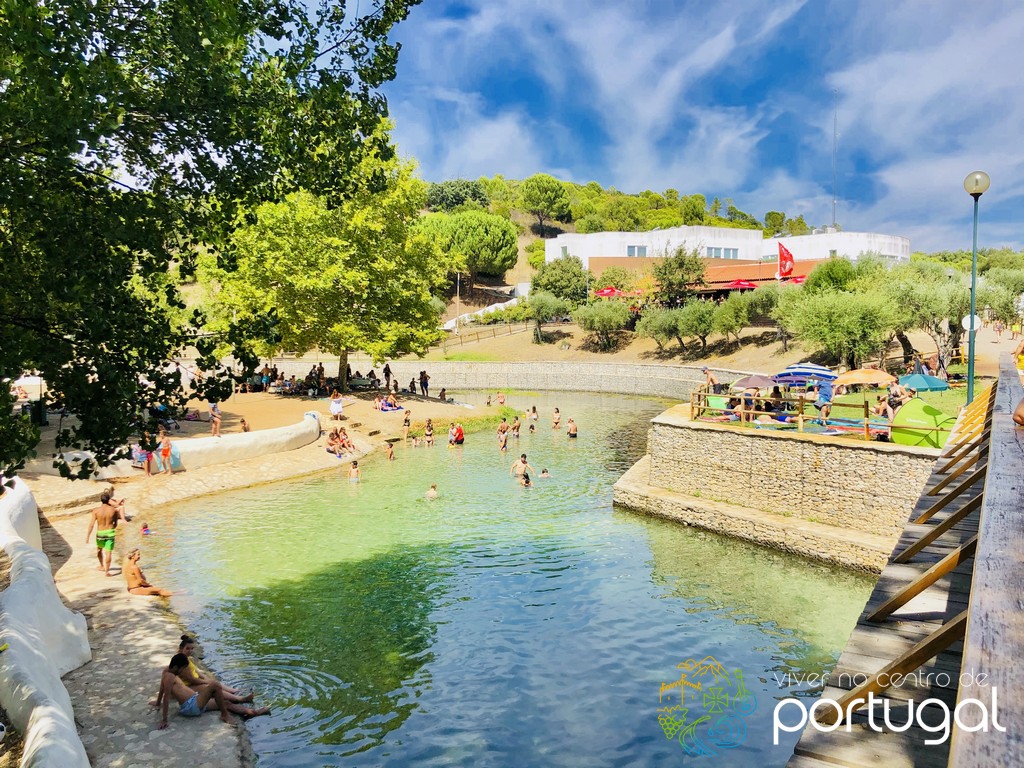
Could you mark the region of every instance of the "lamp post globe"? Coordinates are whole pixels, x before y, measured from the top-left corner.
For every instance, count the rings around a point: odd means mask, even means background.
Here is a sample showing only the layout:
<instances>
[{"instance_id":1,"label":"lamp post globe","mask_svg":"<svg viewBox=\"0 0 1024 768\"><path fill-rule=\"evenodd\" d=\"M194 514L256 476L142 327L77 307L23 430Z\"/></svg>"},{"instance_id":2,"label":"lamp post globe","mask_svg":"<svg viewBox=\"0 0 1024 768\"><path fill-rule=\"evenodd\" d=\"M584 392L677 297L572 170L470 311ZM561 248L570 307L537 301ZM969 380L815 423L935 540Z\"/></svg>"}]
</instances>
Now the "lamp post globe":
<instances>
[{"instance_id":1,"label":"lamp post globe","mask_svg":"<svg viewBox=\"0 0 1024 768\"><path fill-rule=\"evenodd\" d=\"M970 299L970 327L968 337L967 404L972 403L974 391L975 347L976 331L974 327L974 319L976 312L977 241L978 237L978 224L979 202L980 198L989 188L991 179L985 171L973 171L964 179L964 190L974 199L971 282Z\"/></svg>"}]
</instances>

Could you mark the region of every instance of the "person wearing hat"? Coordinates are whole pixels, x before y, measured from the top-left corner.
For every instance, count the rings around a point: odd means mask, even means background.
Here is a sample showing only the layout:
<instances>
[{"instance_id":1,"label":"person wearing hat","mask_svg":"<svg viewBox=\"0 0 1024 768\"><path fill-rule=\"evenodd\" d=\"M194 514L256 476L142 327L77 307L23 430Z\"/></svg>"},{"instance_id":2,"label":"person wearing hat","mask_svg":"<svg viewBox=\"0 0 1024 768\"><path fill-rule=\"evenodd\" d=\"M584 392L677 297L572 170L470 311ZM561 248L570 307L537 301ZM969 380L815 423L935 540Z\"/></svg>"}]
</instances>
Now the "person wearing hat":
<instances>
[{"instance_id":1,"label":"person wearing hat","mask_svg":"<svg viewBox=\"0 0 1024 768\"><path fill-rule=\"evenodd\" d=\"M721 386L717 379L707 366L702 366L701 371L705 374L707 390L715 394L721 394Z\"/></svg>"}]
</instances>

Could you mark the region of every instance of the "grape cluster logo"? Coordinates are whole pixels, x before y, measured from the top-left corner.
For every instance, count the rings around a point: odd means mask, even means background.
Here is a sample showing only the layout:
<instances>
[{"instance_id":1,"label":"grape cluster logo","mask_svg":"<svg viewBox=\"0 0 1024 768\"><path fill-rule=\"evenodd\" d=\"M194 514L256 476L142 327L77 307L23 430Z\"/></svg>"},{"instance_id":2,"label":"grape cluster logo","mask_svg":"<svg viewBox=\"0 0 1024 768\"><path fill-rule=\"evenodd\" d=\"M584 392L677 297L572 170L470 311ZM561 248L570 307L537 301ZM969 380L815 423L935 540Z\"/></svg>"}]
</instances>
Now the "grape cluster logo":
<instances>
[{"instance_id":1,"label":"grape cluster logo","mask_svg":"<svg viewBox=\"0 0 1024 768\"><path fill-rule=\"evenodd\" d=\"M736 669L730 672L711 655L702 660L688 659L675 667L682 672L678 680L660 685L658 721L667 739L677 739L686 754L691 756L714 755L721 751L734 748L744 743L747 735L746 718L757 710L757 699L745 686L742 670Z\"/></svg>"}]
</instances>

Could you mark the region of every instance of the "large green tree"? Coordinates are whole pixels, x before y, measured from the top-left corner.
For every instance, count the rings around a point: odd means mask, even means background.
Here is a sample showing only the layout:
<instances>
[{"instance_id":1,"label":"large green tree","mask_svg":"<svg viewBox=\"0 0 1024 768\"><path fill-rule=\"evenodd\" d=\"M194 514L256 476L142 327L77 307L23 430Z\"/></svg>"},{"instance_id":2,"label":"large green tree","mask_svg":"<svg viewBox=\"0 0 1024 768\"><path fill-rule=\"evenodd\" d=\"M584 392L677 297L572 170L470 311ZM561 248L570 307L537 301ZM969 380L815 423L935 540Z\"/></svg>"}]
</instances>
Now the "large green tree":
<instances>
[{"instance_id":1,"label":"large green tree","mask_svg":"<svg viewBox=\"0 0 1024 768\"><path fill-rule=\"evenodd\" d=\"M574 256L565 256L542 265L533 277L531 284L532 290L545 291L565 300L574 306L586 303L588 299L588 286L595 285L590 271L584 269L581 259Z\"/></svg>"},{"instance_id":2,"label":"large green tree","mask_svg":"<svg viewBox=\"0 0 1024 768\"><path fill-rule=\"evenodd\" d=\"M658 285L658 300L670 307L680 305L694 292L694 288L704 285L705 263L697 248L688 249L684 246L678 246L675 250L654 267L653 272Z\"/></svg>"},{"instance_id":3,"label":"large green tree","mask_svg":"<svg viewBox=\"0 0 1024 768\"><path fill-rule=\"evenodd\" d=\"M573 313L573 319L585 330L594 334L597 338L602 349L611 349L614 332L624 329L630 318L629 308L623 303L615 301L598 301L591 304L578 307Z\"/></svg>"},{"instance_id":4,"label":"large green tree","mask_svg":"<svg viewBox=\"0 0 1024 768\"><path fill-rule=\"evenodd\" d=\"M486 208L490 202L483 185L479 180L455 179L432 184L428 188L426 203L430 209L450 212L463 206Z\"/></svg>"},{"instance_id":5,"label":"large green tree","mask_svg":"<svg viewBox=\"0 0 1024 768\"><path fill-rule=\"evenodd\" d=\"M343 380L349 350L364 350L376 360L424 351L442 336L439 327L439 306L432 293L446 282L451 267L433 241L414 226L425 195L424 183L413 177L411 165L367 156L361 168L387 180L383 189L360 191L336 208L330 208L320 199L306 192L291 193L282 203L265 203L255 210L255 222L239 229L233 236L237 263L229 270L217 267L214 258L204 258L200 275L215 297L217 314L222 324L274 316L275 337L254 351L265 353L281 348L303 352L314 348L339 356L339 375Z\"/></svg>"},{"instance_id":6,"label":"large green tree","mask_svg":"<svg viewBox=\"0 0 1024 768\"><path fill-rule=\"evenodd\" d=\"M398 48L387 35L418 0L378 0L355 9L329 0L314 7L292 0L269 3L258 0L175 0L137 3L10 0L0 17L0 379L36 369L47 379L49 398L77 415L57 438L57 448L93 448L102 463L118 452L134 429L136 414L159 402L179 403L187 396L166 360L193 338L201 317L191 326L176 327L172 316L180 301L173 284L163 284L171 266L188 276L203 242L216 249L228 267L232 260L229 237L239 211L305 187L337 205L363 186L379 187L385 179L355 173L364 154L392 154L387 133L377 130L386 106L378 86L394 77ZM29 433L2 406L0 434L17 434L18 439L0 441L0 471L10 475L26 458ZM203 394L216 398L228 388L213 375L203 379ZM215 368L212 342L195 338L205 368Z\"/></svg>"},{"instance_id":7,"label":"large green tree","mask_svg":"<svg viewBox=\"0 0 1024 768\"><path fill-rule=\"evenodd\" d=\"M450 247L458 259L464 261L474 280L478 274L501 276L515 265L518 259L517 230L515 225L508 219L481 211L466 211L450 216L451 241Z\"/></svg>"},{"instance_id":8,"label":"large green tree","mask_svg":"<svg viewBox=\"0 0 1024 768\"><path fill-rule=\"evenodd\" d=\"M547 174L539 173L524 180L519 189L523 209L538 218L539 234L543 236L545 228L545 222L549 219L563 220L569 216L570 208L569 196L562 182Z\"/></svg>"}]
</instances>

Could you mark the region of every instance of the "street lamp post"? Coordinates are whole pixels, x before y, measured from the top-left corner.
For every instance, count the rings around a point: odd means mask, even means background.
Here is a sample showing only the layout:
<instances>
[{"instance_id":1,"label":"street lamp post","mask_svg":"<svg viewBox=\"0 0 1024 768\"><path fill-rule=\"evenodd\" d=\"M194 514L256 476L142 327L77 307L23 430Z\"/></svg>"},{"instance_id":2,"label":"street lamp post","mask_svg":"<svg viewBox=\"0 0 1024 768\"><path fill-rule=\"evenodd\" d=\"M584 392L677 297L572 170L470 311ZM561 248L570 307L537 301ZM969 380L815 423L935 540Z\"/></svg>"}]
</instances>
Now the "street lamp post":
<instances>
[{"instance_id":1,"label":"street lamp post","mask_svg":"<svg viewBox=\"0 0 1024 768\"><path fill-rule=\"evenodd\" d=\"M970 172L964 182L964 188L974 201L973 218L973 232L969 324L967 390L967 404L973 402L974 386L975 358L975 340L976 334L975 323L976 301L977 257L979 203L981 195L987 191L990 185L990 177L983 171Z\"/></svg>"}]
</instances>

